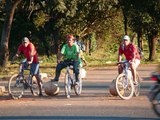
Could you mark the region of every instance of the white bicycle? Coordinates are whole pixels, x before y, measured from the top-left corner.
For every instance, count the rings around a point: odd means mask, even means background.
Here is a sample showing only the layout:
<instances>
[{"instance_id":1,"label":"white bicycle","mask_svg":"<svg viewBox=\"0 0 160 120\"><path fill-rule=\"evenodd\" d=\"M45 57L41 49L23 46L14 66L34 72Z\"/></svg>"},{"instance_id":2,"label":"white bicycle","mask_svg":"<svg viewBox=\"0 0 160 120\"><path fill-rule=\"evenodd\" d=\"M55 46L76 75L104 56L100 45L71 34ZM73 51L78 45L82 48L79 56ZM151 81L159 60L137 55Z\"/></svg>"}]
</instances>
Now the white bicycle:
<instances>
[{"instance_id":1,"label":"white bicycle","mask_svg":"<svg viewBox=\"0 0 160 120\"><path fill-rule=\"evenodd\" d=\"M139 84L135 85L133 83L133 78L131 70L129 68L129 62L127 61L121 61L123 62L118 62L118 64L122 64L123 70L123 72L117 76L116 80L115 81L116 87L116 91L120 98L124 99L125 100L132 98L133 94L135 96L139 96L140 92L140 77L137 71L136 74L136 79L138 83Z\"/></svg>"},{"instance_id":2,"label":"white bicycle","mask_svg":"<svg viewBox=\"0 0 160 120\"><path fill-rule=\"evenodd\" d=\"M64 84L65 90L65 94L67 98L70 98L71 93L71 89L74 89L76 95L79 96L81 94L82 90L82 81L81 74L79 74L79 83L77 84L75 84L75 80L76 82L75 77L75 73L73 73L73 70L72 61L70 61L65 64L67 64L65 76Z\"/></svg>"}]
</instances>

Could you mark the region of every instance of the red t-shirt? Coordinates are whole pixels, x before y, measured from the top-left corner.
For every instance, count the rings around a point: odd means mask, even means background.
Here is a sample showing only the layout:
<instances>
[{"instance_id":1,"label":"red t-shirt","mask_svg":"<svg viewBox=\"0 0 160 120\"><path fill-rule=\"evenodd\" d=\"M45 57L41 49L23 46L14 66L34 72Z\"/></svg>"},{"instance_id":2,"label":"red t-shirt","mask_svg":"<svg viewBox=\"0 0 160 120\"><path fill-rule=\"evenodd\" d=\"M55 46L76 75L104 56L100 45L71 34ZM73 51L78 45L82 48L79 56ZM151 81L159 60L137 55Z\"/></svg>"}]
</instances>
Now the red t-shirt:
<instances>
[{"instance_id":1,"label":"red t-shirt","mask_svg":"<svg viewBox=\"0 0 160 120\"><path fill-rule=\"evenodd\" d=\"M121 45L119 48L119 54L124 54L126 58L127 61L128 59L128 61L133 59L133 52L135 54L135 58L140 60L140 56L135 45L131 44L130 44L126 47L125 47Z\"/></svg>"},{"instance_id":2,"label":"red t-shirt","mask_svg":"<svg viewBox=\"0 0 160 120\"><path fill-rule=\"evenodd\" d=\"M21 44L18 49L18 52L20 52L24 54L24 55L27 59L27 61L30 61L32 55L33 57L33 61L34 63L38 63L38 57L37 52L34 45L30 42L27 47L26 47ZM33 53L31 56L31 51L33 51Z\"/></svg>"}]
</instances>

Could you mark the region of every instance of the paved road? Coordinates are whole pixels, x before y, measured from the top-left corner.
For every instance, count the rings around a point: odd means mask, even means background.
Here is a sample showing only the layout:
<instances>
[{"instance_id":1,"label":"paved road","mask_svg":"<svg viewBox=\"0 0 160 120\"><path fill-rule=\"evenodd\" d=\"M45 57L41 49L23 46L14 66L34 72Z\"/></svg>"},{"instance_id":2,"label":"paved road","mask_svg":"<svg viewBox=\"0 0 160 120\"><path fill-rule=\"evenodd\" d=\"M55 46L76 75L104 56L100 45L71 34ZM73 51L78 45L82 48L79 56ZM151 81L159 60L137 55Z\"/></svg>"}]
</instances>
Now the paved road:
<instances>
[{"instance_id":1,"label":"paved road","mask_svg":"<svg viewBox=\"0 0 160 120\"><path fill-rule=\"evenodd\" d=\"M45 96L41 98L37 97L34 97L30 95L26 95L22 98L18 100L13 100L6 96L0 97L0 119L57 119L61 120L66 119L84 119L91 120L95 119L120 120L141 120L145 119L152 120L158 120L159 118L155 115L147 98L148 91L153 82L149 80L150 75L152 71L156 70L156 65L150 65L144 66L144 65L137 68L143 80L141 84L142 86L141 91L141 95L137 97L133 97L132 99L128 100L122 100L118 97L110 95L109 90L109 86L111 82L117 75L116 67L94 68L89 68L87 71L87 78L83 82L83 91L81 96L77 96L73 93L70 99L66 99L64 95L63 83L63 79L64 75L61 75L60 83L59 83L61 90L58 96L54 97ZM5 84L2 81L1 84Z\"/></svg>"}]
</instances>

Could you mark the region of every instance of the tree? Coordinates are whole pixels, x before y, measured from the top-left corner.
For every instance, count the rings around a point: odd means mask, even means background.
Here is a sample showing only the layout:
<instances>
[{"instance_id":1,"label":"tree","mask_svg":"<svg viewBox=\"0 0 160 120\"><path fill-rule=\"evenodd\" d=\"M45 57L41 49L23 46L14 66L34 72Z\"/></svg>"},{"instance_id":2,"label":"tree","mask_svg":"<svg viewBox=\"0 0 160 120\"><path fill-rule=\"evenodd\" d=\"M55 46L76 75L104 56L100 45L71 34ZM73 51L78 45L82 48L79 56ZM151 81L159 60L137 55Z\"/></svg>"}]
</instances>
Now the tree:
<instances>
[{"instance_id":1,"label":"tree","mask_svg":"<svg viewBox=\"0 0 160 120\"><path fill-rule=\"evenodd\" d=\"M132 30L132 31L137 33L138 35L138 44L142 49L142 39L141 41L142 35L145 35L148 40L149 54L149 60L153 60L155 59L156 47L156 39L158 35L158 31L160 30L160 1L155 0L149 1L151 0L128 0L127 2L124 0L119 0L121 4L122 10L123 8L125 12L122 13L126 14L123 16L127 16L127 21L128 25Z\"/></svg>"},{"instance_id":2,"label":"tree","mask_svg":"<svg viewBox=\"0 0 160 120\"><path fill-rule=\"evenodd\" d=\"M15 10L17 6L22 0L17 0L13 1L11 0L6 0L5 7L6 13L6 17L4 23L2 32L1 41L0 52L1 50L0 54L1 58L0 59L0 66L4 67L8 64L7 63L9 56L9 52L8 43L9 41L11 28L14 15Z\"/></svg>"}]
</instances>

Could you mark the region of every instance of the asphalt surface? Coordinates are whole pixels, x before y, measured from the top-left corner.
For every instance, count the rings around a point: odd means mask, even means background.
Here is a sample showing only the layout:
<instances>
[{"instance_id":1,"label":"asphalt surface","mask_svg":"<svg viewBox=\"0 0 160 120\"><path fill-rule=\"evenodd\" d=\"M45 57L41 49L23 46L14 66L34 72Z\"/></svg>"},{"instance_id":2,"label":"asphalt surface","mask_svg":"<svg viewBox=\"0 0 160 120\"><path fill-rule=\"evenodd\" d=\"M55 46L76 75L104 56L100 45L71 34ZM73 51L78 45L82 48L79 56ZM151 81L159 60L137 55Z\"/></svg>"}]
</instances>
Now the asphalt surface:
<instances>
[{"instance_id":1,"label":"asphalt surface","mask_svg":"<svg viewBox=\"0 0 160 120\"><path fill-rule=\"evenodd\" d=\"M56 119L61 120L68 119L72 120L73 119L98 120L129 120L160 120L157 116L153 111L150 103L147 97L150 87L155 83L150 80L151 71L152 72L158 67L155 65L143 65L138 68L138 71L142 79L141 84L141 92L140 96L131 98L130 100L123 100L117 96L112 96L109 91L109 86L111 82L117 75L117 67L111 67L113 66L108 67L98 68L87 68L87 78L83 80L83 90L81 96L76 96L73 90L70 100L64 96L64 87L63 82L64 78L64 74L61 75L59 83L60 91L58 95L53 97L44 95L43 97L37 97L33 96L29 93L24 94L22 98L18 100L14 100L9 97L7 93L3 96L0 97L0 119L13 119L11 120L18 119ZM6 81L1 81L0 85L7 85ZM47 82L48 80L47 78L42 81Z\"/></svg>"}]
</instances>

